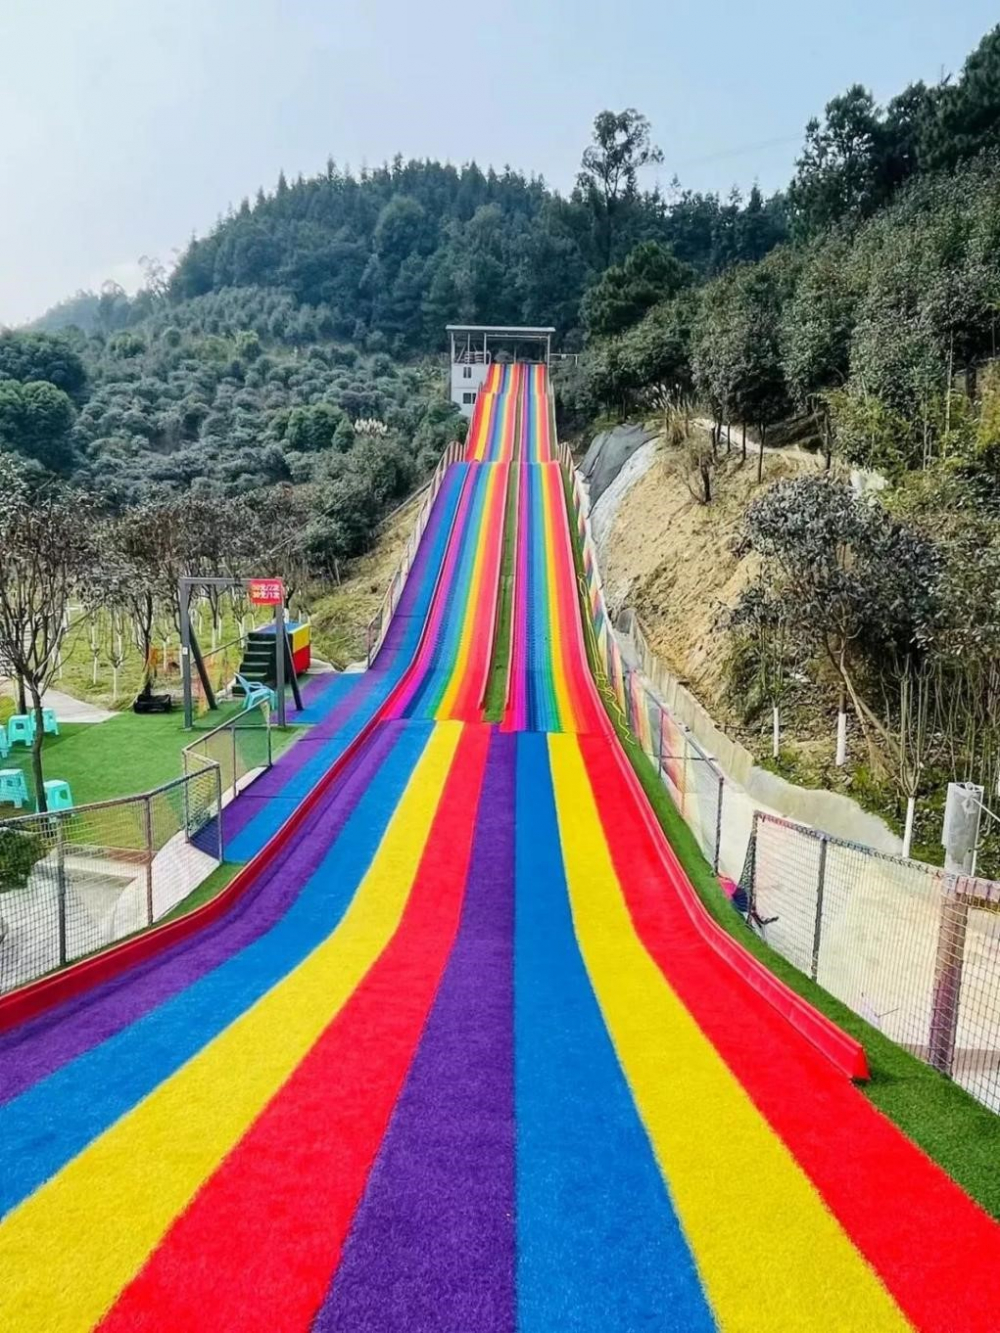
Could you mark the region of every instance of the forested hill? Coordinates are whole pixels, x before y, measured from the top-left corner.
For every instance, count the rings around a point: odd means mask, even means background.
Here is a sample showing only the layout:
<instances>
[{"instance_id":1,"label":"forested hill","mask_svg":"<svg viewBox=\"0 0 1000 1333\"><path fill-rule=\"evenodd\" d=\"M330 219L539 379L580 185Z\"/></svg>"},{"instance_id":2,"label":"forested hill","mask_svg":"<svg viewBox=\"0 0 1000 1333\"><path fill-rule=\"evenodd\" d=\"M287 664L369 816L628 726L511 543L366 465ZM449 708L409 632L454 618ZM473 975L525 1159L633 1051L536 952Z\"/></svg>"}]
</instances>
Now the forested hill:
<instances>
[{"instance_id":1,"label":"forested hill","mask_svg":"<svg viewBox=\"0 0 1000 1333\"><path fill-rule=\"evenodd\" d=\"M434 364L448 321L553 323L564 347L587 353L560 401L582 428L606 409L641 412L667 395L694 397L720 420L747 419L762 432L794 408L812 412L829 445L870 466L911 467L936 455L959 458L951 376L995 349L995 311L1000 308L995 153L1000 147L1000 27L985 37L956 79L909 86L882 108L860 87L851 87L808 126L793 181L772 198L648 189L648 168L664 160L645 118L634 109L599 113L568 196L518 172L402 159L356 174L335 165L245 201L184 252L172 274L150 261L142 290L132 299L112 283L56 306L30 331L0 333L0 452L38 483L61 477L119 508L192 490L220 497L270 485L313 486L308 503L338 517L322 540L337 559L361 548L380 512L431 467L443 444L463 429Z\"/></svg>"},{"instance_id":2,"label":"forested hill","mask_svg":"<svg viewBox=\"0 0 1000 1333\"><path fill-rule=\"evenodd\" d=\"M698 275L709 276L742 259L757 260L787 236L782 196L765 201L758 190L724 197L675 189L669 198L641 187L640 167L658 159L645 118L633 110L598 115L576 186L567 198L516 171L401 160L355 175L332 162L317 176L288 183L282 174L274 190L245 201L203 238L193 240L168 280L157 271L134 301L109 284L100 295L83 292L44 315L33 327L52 332L73 323L89 332L110 333L145 317L158 294L175 303L235 287L275 287L316 312L311 318L323 335L349 341L360 350L413 354L441 350L444 324L455 321L553 323L566 346L581 345L580 304L585 290L611 264L619 262L641 241L659 241Z\"/></svg>"}]
</instances>

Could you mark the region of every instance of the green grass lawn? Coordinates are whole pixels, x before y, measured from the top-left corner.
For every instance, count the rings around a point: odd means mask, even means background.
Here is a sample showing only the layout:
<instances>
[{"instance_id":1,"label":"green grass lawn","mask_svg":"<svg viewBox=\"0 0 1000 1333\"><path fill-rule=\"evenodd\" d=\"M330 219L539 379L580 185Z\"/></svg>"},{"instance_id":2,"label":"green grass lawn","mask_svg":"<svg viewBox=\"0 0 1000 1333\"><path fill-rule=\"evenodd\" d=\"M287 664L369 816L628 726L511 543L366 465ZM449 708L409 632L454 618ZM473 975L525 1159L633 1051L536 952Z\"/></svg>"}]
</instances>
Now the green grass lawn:
<instances>
[{"instance_id":1,"label":"green grass lawn","mask_svg":"<svg viewBox=\"0 0 1000 1333\"><path fill-rule=\"evenodd\" d=\"M59 736L45 736L43 750L45 780L58 778L69 782L75 804L84 804L145 792L183 775L182 749L198 736L216 727L239 711L239 703L226 703L197 720L193 732L184 732L182 709L159 715L140 715L125 711L104 722L89 724L61 724ZM16 745L0 767L20 767L25 773L30 795L34 795L30 751ZM301 734L302 728L290 727L283 733L275 729L272 733L272 751L276 757ZM0 819L18 813L12 805L0 805Z\"/></svg>"},{"instance_id":2,"label":"green grass lawn","mask_svg":"<svg viewBox=\"0 0 1000 1333\"><path fill-rule=\"evenodd\" d=\"M607 712L665 833L676 852L697 893L714 919L737 941L797 993L864 1044L872 1077L861 1089L874 1105L948 1172L992 1217L1000 1219L1000 1119L956 1084L912 1056L806 976L751 931L729 903L693 835L673 803L656 770L625 725L616 707L603 695ZM593 672L596 661L588 607L580 594L588 657ZM583 572L581 543L575 523L570 524L578 576ZM571 489L564 475L569 513L573 514Z\"/></svg>"}]
</instances>

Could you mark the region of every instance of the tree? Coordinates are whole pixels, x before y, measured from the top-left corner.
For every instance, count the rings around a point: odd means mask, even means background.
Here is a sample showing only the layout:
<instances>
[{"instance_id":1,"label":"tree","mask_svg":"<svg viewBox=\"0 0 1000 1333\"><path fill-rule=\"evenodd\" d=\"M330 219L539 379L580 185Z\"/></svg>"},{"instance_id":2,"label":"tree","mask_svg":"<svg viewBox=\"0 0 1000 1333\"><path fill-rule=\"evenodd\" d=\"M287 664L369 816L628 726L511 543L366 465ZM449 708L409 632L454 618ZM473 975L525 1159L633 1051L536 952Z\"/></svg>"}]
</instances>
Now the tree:
<instances>
[{"instance_id":1,"label":"tree","mask_svg":"<svg viewBox=\"0 0 1000 1333\"><path fill-rule=\"evenodd\" d=\"M778 482L751 504L746 516L748 545L762 558L761 575L743 600L766 598L778 620L806 651L820 654L835 671L871 744L873 733L887 741L888 730L866 698L866 667L878 664L872 691L880 691L882 673L919 653L921 641L933 631L941 605L942 558L932 542L913 529L897 522L879 505L866 503L856 496L849 485L816 476Z\"/></svg>"},{"instance_id":2,"label":"tree","mask_svg":"<svg viewBox=\"0 0 1000 1333\"><path fill-rule=\"evenodd\" d=\"M584 296L581 313L589 338L612 336L622 332L637 322L656 304L668 300L693 281L694 273L676 260L670 249L655 241L645 241L630 251L623 264L609 268Z\"/></svg>"},{"instance_id":3,"label":"tree","mask_svg":"<svg viewBox=\"0 0 1000 1333\"><path fill-rule=\"evenodd\" d=\"M812 249L794 292L782 311L780 333L782 368L791 398L798 408L814 412L823 433L827 470L832 465L832 432L828 394L843 385L848 377L851 341L855 326L857 298L852 282L848 264L850 248L845 238L839 234Z\"/></svg>"},{"instance_id":4,"label":"tree","mask_svg":"<svg viewBox=\"0 0 1000 1333\"><path fill-rule=\"evenodd\" d=\"M59 472L67 470L73 459L71 432L75 416L72 403L67 394L50 382L0 381L0 447L11 450L35 461L50 471Z\"/></svg>"},{"instance_id":5,"label":"tree","mask_svg":"<svg viewBox=\"0 0 1000 1333\"><path fill-rule=\"evenodd\" d=\"M13 380L23 382L46 381L61 390L72 399L78 400L85 391L87 379L83 361L65 338L38 332L9 332L0 332L0 381Z\"/></svg>"},{"instance_id":6,"label":"tree","mask_svg":"<svg viewBox=\"0 0 1000 1333\"><path fill-rule=\"evenodd\" d=\"M809 236L840 221L860 218L868 214L877 198L878 167L879 117L872 94L856 83L846 93L831 100L825 108L825 120L811 119L806 127L806 140L788 196L795 229L800 235Z\"/></svg>"},{"instance_id":7,"label":"tree","mask_svg":"<svg viewBox=\"0 0 1000 1333\"><path fill-rule=\"evenodd\" d=\"M35 720L35 736L32 748L32 766L38 809L46 811L42 754L44 731L42 710L44 693L58 671L61 649L66 637L69 600L92 566L94 554L90 536L92 519L89 509L80 496L56 492L29 495L15 474L4 468L1 475L4 503L0 508L0 656L29 693Z\"/></svg>"},{"instance_id":8,"label":"tree","mask_svg":"<svg viewBox=\"0 0 1000 1333\"><path fill-rule=\"evenodd\" d=\"M638 192L638 172L645 166L662 162L663 152L652 143L649 121L635 109L629 108L619 113L604 110L594 119L593 142L583 153L576 185L591 211L598 255L602 269L610 266L614 258L628 210L635 202Z\"/></svg>"}]
</instances>

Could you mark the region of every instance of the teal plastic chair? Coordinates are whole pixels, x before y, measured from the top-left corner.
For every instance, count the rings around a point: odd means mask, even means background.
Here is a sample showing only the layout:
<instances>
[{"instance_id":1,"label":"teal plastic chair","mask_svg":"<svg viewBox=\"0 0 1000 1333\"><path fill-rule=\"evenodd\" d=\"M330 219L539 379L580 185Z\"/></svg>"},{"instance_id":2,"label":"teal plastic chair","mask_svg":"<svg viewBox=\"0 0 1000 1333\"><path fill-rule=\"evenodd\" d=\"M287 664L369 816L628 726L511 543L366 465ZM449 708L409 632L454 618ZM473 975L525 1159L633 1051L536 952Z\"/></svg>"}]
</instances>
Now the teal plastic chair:
<instances>
[{"instance_id":1,"label":"teal plastic chair","mask_svg":"<svg viewBox=\"0 0 1000 1333\"><path fill-rule=\"evenodd\" d=\"M19 742L30 748L33 742L35 731L35 725L33 717L28 714L14 714L7 721L7 734L10 747Z\"/></svg>"},{"instance_id":2,"label":"teal plastic chair","mask_svg":"<svg viewBox=\"0 0 1000 1333\"><path fill-rule=\"evenodd\" d=\"M70 808L74 805L69 783L64 780L52 779L43 782L47 811L53 811Z\"/></svg>"},{"instance_id":3,"label":"teal plastic chair","mask_svg":"<svg viewBox=\"0 0 1000 1333\"><path fill-rule=\"evenodd\" d=\"M8 755L10 751L10 743L7 736L6 727L0 723L0 759L5 759Z\"/></svg>"},{"instance_id":4,"label":"teal plastic chair","mask_svg":"<svg viewBox=\"0 0 1000 1333\"><path fill-rule=\"evenodd\" d=\"M46 707L42 709L43 723L43 734L50 734L59 735L59 726L54 709Z\"/></svg>"},{"instance_id":5,"label":"teal plastic chair","mask_svg":"<svg viewBox=\"0 0 1000 1333\"><path fill-rule=\"evenodd\" d=\"M24 774L20 769L0 769L0 803L12 803L18 810L28 803L28 792Z\"/></svg>"},{"instance_id":6,"label":"teal plastic chair","mask_svg":"<svg viewBox=\"0 0 1000 1333\"><path fill-rule=\"evenodd\" d=\"M275 691L263 683L250 681L240 674L236 672L235 681L244 691L244 701L241 711L248 711L264 700L267 699L272 709L277 708L277 696Z\"/></svg>"}]
</instances>

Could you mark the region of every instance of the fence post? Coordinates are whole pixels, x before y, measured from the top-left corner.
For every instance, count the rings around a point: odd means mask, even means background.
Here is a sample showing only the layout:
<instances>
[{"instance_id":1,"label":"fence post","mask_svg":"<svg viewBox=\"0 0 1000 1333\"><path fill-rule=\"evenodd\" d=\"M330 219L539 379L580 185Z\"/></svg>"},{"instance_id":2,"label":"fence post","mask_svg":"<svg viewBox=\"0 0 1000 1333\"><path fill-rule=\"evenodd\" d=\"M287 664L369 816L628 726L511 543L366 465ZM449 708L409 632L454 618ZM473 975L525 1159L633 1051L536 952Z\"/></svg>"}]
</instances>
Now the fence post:
<instances>
[{"instance_id":1,"label":"fence post","mask_svg":"<svg viewBox=\"0 0 1000 1333\"><path fill-rule=\"evenodd\" d=\"M811 968L811 976L813 980L817 981L822 928L822 918L825 884L828 839L824 835L820 840L820 846L817 876L817 890Z\"/></svg>"},{"instance_id":2,"label":"fence post","mask_svg":"<svg viewBox=\"0 0 1000 1333\"><path fill-rule=\"evenodd\" d=\"M57 817L56 832L57 901L58 905L58 940L59 966L65 966L68 957L67 942L66 900L67 894L65 867L64 831L64 821Z\"/></svg>"},{"instance_id":3,"label":"fence post","mask_svg":"<svg viewBox=\"0 0 1000 1333\"><path fill-rule=\"evenodd\" d=\"M747 909L746 918L748 926L753 922L756 912L756 879L757 845L758 834L761 812L755 808L753 812L750 835L740 880L741 886L745 888L747 895Z\"/></svg>"},{"instance_id":4,"label":"fence post","mask_svg":"<svg viewBox=\"0 0 1000 1333\"><path fill-rule=\"evenodd\" d=\"M152 925L154 920L153 885L153 827L151 803L153 799L147 794L143 802L146 844L146 874L147 924Z\"/></svg>"},{"instance_id":5,"label":"fence post","mask_svg":"<svg viewBox=\"0 0 1000 1333\"><path fill-rule=\"evenodd\" d=\"M945 851L945 873L942 883L941 914L936 952L934 989L928 1041L928 1062L950 1078L953 1072L969 908L964 878L970 874L978 841L983 787L969 783L950 783L947 794L942 841Z\"/></svg>"},{"instance_id":6,"label":"fence post","mask_svg":"<svg viewBox=\"0 0 1000 1333\"><path fill-rule=\"evenodd\" d=\"M718 875L720 862L721 840L723 811L724 777L721 771L718 776L717 801L713 871Z\"/></svg>"},{"instance_id":7,"label":"fence post","mask_svg":"<svg viewBox=\"0 0 1000 1333\"><path fill-rule=\"evenodd\" d=\"M663 744L664 712L660 708L659 713L658 738L657 763L659 776L662 782L663 774Z\"/></svg>"},{"instance_id":8,"label":"fence post","mask_svg":"<svg viewBox=\"0 0 1000 1333\"><path fill-rule=\"evenodd\" d=\"M238 793L237 747L236 738L236 721L235 718L230 728L232 737L232 773L233 775L232 788L234 798Z\"/></svg>"},{"instance_id":9,"label":"fence post","mask_svg":"<svg viewBox=\"0 0 1000 1333\"><path fill-rule=\"evenodd\" d=\"M216 765L216 807L218 862L222 863L224 855L224 837L222 803L222 788L221 767Z\"/></svg>"},{"instance_id":10,"label":"fence post","mask_svg":"<svg viewBox=\"0 0 1000 1333\"><path fill-rule=\"evenodd\" d=\"M689 746L686 728L682 730L683 752L681 757L680 810L682 818L686 820L687 791L689 776Z\"/></svg>"},{"instance_id":11,"label":"fence post","mask_svg":"<svg viewBox=\"0 0 1000 1333\"><path fill-rule=\"evenodd\" d=\"M267 769L273 765L272 744L269 712L261 712L264 719L264 724L266 736Z\"/></svg>"}]
</instances>

